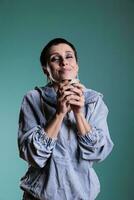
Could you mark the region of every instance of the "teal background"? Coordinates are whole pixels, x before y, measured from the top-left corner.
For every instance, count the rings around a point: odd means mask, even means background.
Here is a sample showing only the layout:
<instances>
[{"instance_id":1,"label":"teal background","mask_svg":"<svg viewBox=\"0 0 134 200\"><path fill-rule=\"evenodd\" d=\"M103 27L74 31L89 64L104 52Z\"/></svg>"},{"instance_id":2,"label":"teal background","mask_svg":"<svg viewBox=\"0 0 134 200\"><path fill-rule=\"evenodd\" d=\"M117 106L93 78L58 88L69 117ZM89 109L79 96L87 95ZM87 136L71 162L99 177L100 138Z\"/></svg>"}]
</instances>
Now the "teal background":
<instances>
[{"instance_id":1,"label":"teal background","mask_svg":"<svg viewBox=\"0 0 134 200\"><path fill-rule=\"evenodd\" d=\"M134 134L134 124L133 120L134 106L133 78L134 72L134 0L110 0L100 0L71 1L59 0L55 1L43 0L22 0L0 0L0 164L0 200L17 200L21 199L22 193L19 187L19 179L25 173L27 166L26 162L20 159L18 154L17 141L18 115L23 95L29 90L34 88L36 85L41 86L47 83L40 66L39 59L41 50L46 43L51 39L57 37L64 37L73 43L76 47L79 55L80 79L83 84L104 94L104 99L109 109L108 121L111 137L115 145L113 150L109 157L103 162L95 166L96 171L99 177L101 185L101 192L96 200L130 200L134 199L133 179L134 158L133 154Z\"/></svg>"}]
</instances>

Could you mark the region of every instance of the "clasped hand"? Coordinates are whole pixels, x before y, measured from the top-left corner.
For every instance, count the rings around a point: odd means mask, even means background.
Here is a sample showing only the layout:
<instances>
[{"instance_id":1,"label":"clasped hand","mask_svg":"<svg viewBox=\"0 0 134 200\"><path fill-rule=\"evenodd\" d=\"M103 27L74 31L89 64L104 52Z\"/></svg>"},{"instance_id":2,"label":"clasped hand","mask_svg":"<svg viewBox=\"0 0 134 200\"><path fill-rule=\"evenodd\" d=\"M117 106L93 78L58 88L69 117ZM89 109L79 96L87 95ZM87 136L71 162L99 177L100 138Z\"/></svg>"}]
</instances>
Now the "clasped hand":
<instances>
[{"instance_id":1,"label":"clasped hand","mask_svg":"<svg viewBox=\"0 0 134 200\"><path fill-rule=\"evenodd\" d=\"M73 110L74 114L80 113L82 110L83 105L84 107L84 101L85 101L83 93L84 91L84 87L83 85L79 83L74 83L76 84L71 85L68 80L67 80L62 83L59 84L59 86L57 98L57 112L65 114L71 110Z\"/></svg>"}]
</instances>

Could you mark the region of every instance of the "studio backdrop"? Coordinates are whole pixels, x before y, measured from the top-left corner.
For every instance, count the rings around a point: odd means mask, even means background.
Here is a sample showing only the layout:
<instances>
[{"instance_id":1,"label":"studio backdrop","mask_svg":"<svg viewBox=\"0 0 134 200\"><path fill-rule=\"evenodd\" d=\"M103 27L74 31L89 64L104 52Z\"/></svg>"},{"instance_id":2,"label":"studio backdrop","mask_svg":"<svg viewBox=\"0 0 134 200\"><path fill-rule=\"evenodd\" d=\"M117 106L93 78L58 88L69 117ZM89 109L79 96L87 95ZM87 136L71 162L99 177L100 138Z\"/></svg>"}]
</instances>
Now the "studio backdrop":
<instances>
[{"instance_id":1,"label":"studio backdrop","mask_svg":"<svg viewBox=\"0 0 134 200\"><path fill-rule=\"evenodd\" d=\"M108 158L104 162L94 165L100 180L101 188L101 192L97 199L100 200L130 200L134 199L133 179L134 158L133 154L134 134L134 124L133 120L134 106L133 78L134 72L134 0L113 0L109 1L105 0L87 0L83 1L77 0L59 0L55 1L43 0L22 0L0 0L0 164L0 200L21 200L22 196L22 192L19 187L19 180L24 175L27 168L27 163L19 158L17 142L17 138L18 120L20 107L24 94L36 86L42 86L48 83L44 75L39 62L40 53L45 44L50 40L56 37L62 37L68 40L74 44L78 52L79 64L79 77L81 81L86 87L91 88L100 92L104 95L104 99L109 109L108 122L110 135L114 143L114 149Z\"/></svg>"}]
</instances>

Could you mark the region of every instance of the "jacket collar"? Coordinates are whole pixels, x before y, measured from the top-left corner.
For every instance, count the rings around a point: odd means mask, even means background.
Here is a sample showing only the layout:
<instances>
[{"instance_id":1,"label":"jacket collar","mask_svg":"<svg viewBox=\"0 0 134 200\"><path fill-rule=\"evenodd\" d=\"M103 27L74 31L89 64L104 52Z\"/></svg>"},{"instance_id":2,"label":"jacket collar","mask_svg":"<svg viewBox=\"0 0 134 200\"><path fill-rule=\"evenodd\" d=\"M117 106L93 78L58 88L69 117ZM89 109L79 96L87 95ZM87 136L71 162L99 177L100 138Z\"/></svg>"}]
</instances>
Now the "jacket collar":
<instances>
[{"instance_id":1,"label":"jacket collar","mask_svg":"<svg viewBox=\"0 0 134 200\"><path fill-rule=\"evenodd\" d=\"M48 85L41 87L37 87L36 85L35 89L38 90L38 91L44 100L45 101L46 101L52 104L52 105L56 105L57 101L57 94L51 83L46 84Z\"/></svg>"},{"instance_id":2,"label":"jacket collar","mask_svg":"<svg viewBox=\"0 0 134 200\"><path fill-rule=\"evenodd\" d=\"M44 100L50 103L55 106L57 103L57 94L54 88L50 82L48 84L42 87L37 87L36 85L35 89L39 91L39 92L42 96ZM98 95L99 96L103 97L103 94L91 89L89 89L85 87L84 89L85 103L91 103L97 100L98 99Z\"/></svg>"}]
</instances>

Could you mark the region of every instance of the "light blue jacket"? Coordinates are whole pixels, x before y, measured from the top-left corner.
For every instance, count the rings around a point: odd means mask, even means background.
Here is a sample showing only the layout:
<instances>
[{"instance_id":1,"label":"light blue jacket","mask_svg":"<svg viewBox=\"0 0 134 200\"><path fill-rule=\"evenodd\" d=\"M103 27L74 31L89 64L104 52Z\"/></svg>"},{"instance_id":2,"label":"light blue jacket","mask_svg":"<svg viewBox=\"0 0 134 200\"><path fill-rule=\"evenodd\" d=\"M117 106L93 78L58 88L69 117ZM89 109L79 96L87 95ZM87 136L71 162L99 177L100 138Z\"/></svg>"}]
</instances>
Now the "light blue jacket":
<instances>
[{"instance_id":1,"label":"light blue jacket","mask_svg":"<svg viewBox=\"0 0 134 200\"><path fill-rule=\"evenodd\" d=\"M56 111L56 99L57 94L49 82L45 87L37 87L26 94L23 99L20 111L18 135L18 142L20 157L28 162L28 170L26 173L21 179L20 187L31 194L35 197L41 200L94 200L98 195L100 191L100 183L96 174L93 168L93 163L103 161L110 153L113 147L113 143L110 137L107 122L108 109L103 100L103 95L95 90L84 88L85 104L83 111L87 120L92 127L92 131L83 136L80 136L77 130L75 118L72 111L66 115L62 123L57 139L53 139L48 137L43 128L52 118Z\"/></svg>"}]
</instances>

